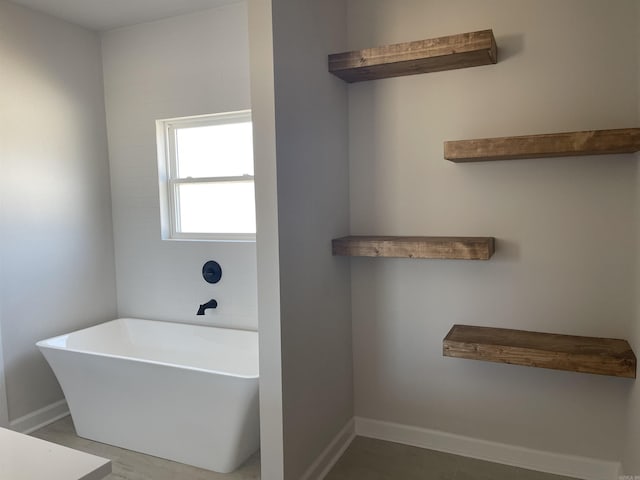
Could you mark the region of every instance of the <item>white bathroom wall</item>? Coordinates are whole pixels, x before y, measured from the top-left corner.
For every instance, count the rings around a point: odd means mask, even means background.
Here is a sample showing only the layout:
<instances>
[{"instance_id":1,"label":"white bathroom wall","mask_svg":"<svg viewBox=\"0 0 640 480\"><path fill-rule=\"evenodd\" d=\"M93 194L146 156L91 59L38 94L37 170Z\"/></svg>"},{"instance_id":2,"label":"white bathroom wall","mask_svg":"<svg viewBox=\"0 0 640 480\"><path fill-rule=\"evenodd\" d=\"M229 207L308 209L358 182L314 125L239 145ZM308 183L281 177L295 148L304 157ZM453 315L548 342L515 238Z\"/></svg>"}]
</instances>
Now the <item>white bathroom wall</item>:
<instances>
[{"instance_id":1,"label":"white bathroom wall","mask_svg":"<svg viewBox=\"0 0 640 480\"><path fill-rule=\"evenodd\" d=\"M341 0L273 0L273 58L275 81L275 132L276 136L282 384L282 404L284 447L284 479L299 480L353 416L353 393L349 261L331 256L331 239L347 234L349 229L347 88L345 84L327 72L327 54L346 48L346 3Z\"/></svg>"},{"instance_id":2,"label":"white bathroom wall","mask_svg":"<svg viewBox=\"0 0 640 480\"><path fill-rule=\"evenodd\" d=\"M443 159L443 140L637 126L638 84L637 1L555 0L349 0L349 48L354 49L493 28L499 47L499 64L487 66L356 84L349 86L351 229L352 234L496 236L496 255L488 262L352 258L352 289L356 415L550 452L618 461L625 446L626 401L634 382L629 380L442 357L442 339L455 323L629 339L636 310L637 159L632 155L528 160L455 165ZM637 463L637 449L627 457Z\"/></svg>"},{"instance_id":3,"label":"white bathroom wall","mask_svg":"<svg viewBox=\"0 0 640 480\"><path fill-rule=\"evenodd\" d=\"M254 243L194 242L161 240L159 211L155 121L159 119L240 110L250 108L248 33L246 2L238 3L196 13L109 31L102 37L113 209L119 315L257 329L256 256ZM221 282L215 285L206 284L201 276L201 267L209 258L218 261L224 270ZM209 310L206 317L196 317L197 305L216 298L219 306L215 311Z\"/></svg>"},{"instance_id":4,"label":"white bathroom wall","mask_svg":"<svg viewBox=\"0 0 640 480\"><path fill-rule=\"evenodd\" d=\"M10 421L18 428L22 417L61 400L63 396L52 372L35 346L35 341L111 319L116 313L114 261L100 42L97 35L86 30L0 0L0 199L0 317Z\"/></svg>"},{"instance_id":5,"label":"white bathroom wall","mask_svg":"<svg viewBox=\"0 0 640 480\"><path fill-rule=\"evenodd\" d=\"M623 471L629 475L640 475L640 383L635 381L629 399L628 415L626 421L626 427L627 435L623 453ZM639 167L636 185L636 210L635 214L636 234L636 280L635 284L636 300L636 311L633 320L632 336L629 341L637 357L640 357L640 221L637 221L640 217L640 169ZM636 64L638 71L638 113L636 126L640 126L640 0L636 5L636 31L637 45ZM640 164L640 152L636 156L638 164Z\"/></svg>"},{"instance_id":6,"label":"white bathroom wall","mask_svg":"<svg viewBox=\"0 0 640 480\"><path fill-rule=\"evenodd\" d=\"M278 207L275 118L272 10L271 0L249 0L249 22L251 86L251 97L254 132L254 150L256 190L257 236L257 265L259 324L260 373L260 388L261 478L279 480L284 479L284 463L281 342Z\"/></svg>"}]
</instances>

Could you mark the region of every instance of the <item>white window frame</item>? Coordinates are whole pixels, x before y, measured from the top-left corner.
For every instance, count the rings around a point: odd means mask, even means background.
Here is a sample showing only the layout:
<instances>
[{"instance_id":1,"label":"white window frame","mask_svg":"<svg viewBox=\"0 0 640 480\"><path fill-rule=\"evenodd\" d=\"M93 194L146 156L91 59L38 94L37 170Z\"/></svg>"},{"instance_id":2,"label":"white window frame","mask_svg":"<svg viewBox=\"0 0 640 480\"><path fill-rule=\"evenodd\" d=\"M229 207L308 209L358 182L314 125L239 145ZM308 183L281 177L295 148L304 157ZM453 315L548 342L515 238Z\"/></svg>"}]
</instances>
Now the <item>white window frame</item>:
<instances>
[{"instance_id":1,"label":"white window frame","mask_svg":"<svg viewBox=\"0 0 640 480\"><path fill-rule=\"evenodd\" d=\"M166 240L222 241L237 242L255 242L256 237L255 233L206 233L188 232L184 233L179 231L179 214L177 189L179 185L184 184L223 182L250 182L255 184L254 175L250 175L219 177L199 177L177 178L177 160L176 129L204 126L219 125L232 123L251 122L251 110L239 111L197 116L157 120L156 125L158 152L158 167L160 187L161 229L162 238Z\"/></svg>"}]
</instances>

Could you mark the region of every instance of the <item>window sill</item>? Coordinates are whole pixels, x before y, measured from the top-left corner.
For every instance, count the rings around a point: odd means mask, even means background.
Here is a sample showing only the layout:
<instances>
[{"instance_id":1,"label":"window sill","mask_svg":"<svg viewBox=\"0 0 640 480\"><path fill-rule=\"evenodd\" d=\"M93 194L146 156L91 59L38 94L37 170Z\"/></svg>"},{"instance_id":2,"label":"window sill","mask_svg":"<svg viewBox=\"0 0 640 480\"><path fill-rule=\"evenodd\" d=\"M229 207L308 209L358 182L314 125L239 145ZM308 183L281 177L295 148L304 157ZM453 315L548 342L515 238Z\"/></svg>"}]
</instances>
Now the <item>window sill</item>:
<instances>
[{"instance_id":1,"label":"window sill","mask_svg":"<svg viewBox=\"0 0 640 480\"><path fill-rule=\"evenodd\" d=\"M184 238L162 238L163 241L174 242L187 242L191 243L196 242L221 243L257 243L255 238L208 238L204 237L202 238L186 237Z\"/></svg>"}]
</instances>

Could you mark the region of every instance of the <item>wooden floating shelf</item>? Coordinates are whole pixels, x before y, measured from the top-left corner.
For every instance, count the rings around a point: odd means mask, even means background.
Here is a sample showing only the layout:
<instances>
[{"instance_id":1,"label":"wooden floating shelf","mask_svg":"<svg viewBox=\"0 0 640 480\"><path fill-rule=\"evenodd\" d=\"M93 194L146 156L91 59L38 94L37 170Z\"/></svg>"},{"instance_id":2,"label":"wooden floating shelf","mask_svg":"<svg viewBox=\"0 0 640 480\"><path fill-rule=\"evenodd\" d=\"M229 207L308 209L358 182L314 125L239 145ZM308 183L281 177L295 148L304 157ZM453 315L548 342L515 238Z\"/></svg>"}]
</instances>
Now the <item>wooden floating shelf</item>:
<instances>
[{"instance_id":1,"label":"wooden floating shelf","mask_svg":"<svg viewBox=\"0 0 640 480\"><path fill-rule=\"evenodd\" d=\"M553 334L496 328L459 325L454 325L443 341L443 355L453 357L553 369L630 378L636 378L636 358L627 340Z\"/></svg>"},{"instance_id":2,"label":"wooden floating shelf","mask_svg":"<svg viewBox=\"0 0 640 480\"><path fill-rule=\"evenodd\" d=\"M448 70L472 67L497 63L497 47L492 30L479 31L425 40L416 41L329 55L329 72L349 83Z\"/></svg>"},{"instance_id":3,"label":"wooden floating shelf","mask_svg":"<svg viewBox=\"0 0 640 480\"><path fill-rule=\"evenodd\" d=\"M536 158L632 153L640 151L640 128L629 128L625 129L599 130L536 135L453 141L444 142L444 158L453 162L473 162Z\"/></svg>"},{"instance_id":4,"label":"wooden floating shelf","mask_svg":"<svg viewBox=\"0 0 640 480\"><path fill-rule=\"evenodd\" d=\"M380 236L350 236L332 240L333 255L344 256L383 257L432 259L488 260L493 254L495 250L495 241L493 237L402 237Z\"/></svg>"}]
</instances>

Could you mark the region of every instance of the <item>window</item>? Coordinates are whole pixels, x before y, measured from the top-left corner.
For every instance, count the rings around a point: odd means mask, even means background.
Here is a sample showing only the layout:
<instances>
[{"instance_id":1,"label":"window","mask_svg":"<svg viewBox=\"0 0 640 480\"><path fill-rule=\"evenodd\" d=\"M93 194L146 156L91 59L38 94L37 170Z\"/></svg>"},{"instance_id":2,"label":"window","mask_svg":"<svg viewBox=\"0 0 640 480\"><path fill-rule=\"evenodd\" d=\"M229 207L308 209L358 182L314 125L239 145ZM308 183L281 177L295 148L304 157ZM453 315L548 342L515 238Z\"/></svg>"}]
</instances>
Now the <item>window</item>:
<instances>
[{"instance_id":1,"label":"window","mask_svg":"<svg viewBox=\"0 0 640 480\"><path fill-rule=\"evenodd\" d=\"M157 121L159 169L162 219L162 237L166 239L215 240L255 240L256 223L255 211L253 151L251 111L237 112Z\"/></svg>"}]
</instances>

